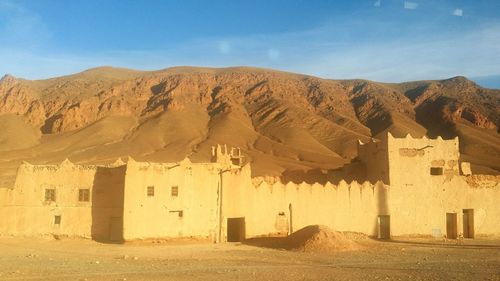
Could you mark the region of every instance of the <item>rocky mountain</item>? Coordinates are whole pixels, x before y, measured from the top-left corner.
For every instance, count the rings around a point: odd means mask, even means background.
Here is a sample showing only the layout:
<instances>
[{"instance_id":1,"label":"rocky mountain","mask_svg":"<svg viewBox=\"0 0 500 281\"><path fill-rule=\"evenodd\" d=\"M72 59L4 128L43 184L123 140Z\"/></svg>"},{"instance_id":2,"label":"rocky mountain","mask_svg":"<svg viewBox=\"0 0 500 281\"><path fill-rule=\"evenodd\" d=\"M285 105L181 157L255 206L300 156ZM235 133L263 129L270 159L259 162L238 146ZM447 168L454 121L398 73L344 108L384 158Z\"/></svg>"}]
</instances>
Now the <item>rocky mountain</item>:
<instances>
[{"instance_id":1,"label":"rocky mountain","mask_svg":"<svg viewBox=\"0 0 500 281\"><path fill-rule=\"evenodd\" d=\"M44 80L25 80L6 75L0 81L0 178L0 187L11 182L17 165L24 160L36 163L50 163L59 162L66 158L79 163L100 163L113 161L119 157L130 155L138 160L161 161L176 161L188 156L194 161L209 161L210 146L218 143L241 147L253 166L253 175L279 175L285 172L338 168L356 156L356 141L377 137L389 131L396 135L431 136L442 135L447 139L459 135L464 159L473 163L475 172L499 173L500 169L500 113L500 90L486 89L463 77L456 77L444 80L411 82L395 84L381 83L363 80L329 80L303 75L270 70L244 67L213 69L209 68L179 67L147 72L107 67L102 67L67 76Z\"/></svg>"}]
</instances>

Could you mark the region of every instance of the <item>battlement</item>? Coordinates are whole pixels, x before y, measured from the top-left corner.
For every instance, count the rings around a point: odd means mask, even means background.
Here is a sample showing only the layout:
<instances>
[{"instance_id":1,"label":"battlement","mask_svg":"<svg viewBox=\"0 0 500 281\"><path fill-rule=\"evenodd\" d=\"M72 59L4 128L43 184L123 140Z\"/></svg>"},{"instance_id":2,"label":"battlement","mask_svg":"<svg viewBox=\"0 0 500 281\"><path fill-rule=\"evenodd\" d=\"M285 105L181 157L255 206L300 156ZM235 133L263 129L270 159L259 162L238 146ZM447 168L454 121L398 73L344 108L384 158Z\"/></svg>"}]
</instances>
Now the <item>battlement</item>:
<instances>
[{"instance_id":1,"label":"battlement","mask_svg":"<svg viewBox=\"0 0 500 281\"><path fill-rule=\"evenodd\" d=\"M57 172L87 171L94 172L99 168L114 168L122 166L133 166L146 171L149 167L155 170L169 170L181 166L197 166L197 165L218 167L220 169L222 166L232 168L237 168L242 166L244 157L241 152L241 148L231 147L230 149L225 145L218 145L213 147L212 148L212 161L210 162L192 163L187 157L178 162L161 162L137 161L130 156L125 157L125 161L121 158L119 158L114 162L106 164L97 164L93 165L87 164L77 164L67 159L58 164L34 164L24 161L22 163L19 167L18 171L24 172L29 171L30 173Z\"/></svg>"},{"instance_id":2,"label":"battlement","mask_svg":"<svg viewBox=\"0 0 500 281\"><path fill-rule=\"evenodd\" d=\"M419 138L413 138L409 133L403 138L397 138L388 133L387 136L387 142L389 149L404 148L418 149L418 150L422 151L426 149L435 148L432 150L445 150L450 153L452 152L458 155L459 151L459 141L458 137L452 138L454 139L445 140L440 136L434 139L425 137Z\"/></svg>"},{"instance_id":3,"label":"battlement","mask_svg":"<svg viewBox=\"0 0 500 281\"><path fill-rule=\"evenodd\" d=\"M365 147L385 145L398 146L406 146L410 145L415 146L430 145L434 145L438 146L447 145L456 147L458 150L458 145L459 141L458 136L452 139L446 140L439 136L436 138L429 138L425 136L418 138L413 137L409 132L406 136L401 138L395 137L389 132L381 139L371 138L368 142L364 142L358 139L358 147Z\"/></svg>"},{"instance_id":4,"label":"battlement","mask_svg":"<svg viewBox=\"0 0 500 281\"><path fill-rule=\"evenodd\" d=\"M70 170L91 171L95 171L98 168L112 168L122 166L128 164L125 162L119 157L115 162L107 164L97 165L76 164L72 162L68 159L63 160L60 164L32 164L24 160L18 169L31 170L34 172L41 171L50 171L55 172L61 170L67 171Z\"/></svg>"}]
</instances>

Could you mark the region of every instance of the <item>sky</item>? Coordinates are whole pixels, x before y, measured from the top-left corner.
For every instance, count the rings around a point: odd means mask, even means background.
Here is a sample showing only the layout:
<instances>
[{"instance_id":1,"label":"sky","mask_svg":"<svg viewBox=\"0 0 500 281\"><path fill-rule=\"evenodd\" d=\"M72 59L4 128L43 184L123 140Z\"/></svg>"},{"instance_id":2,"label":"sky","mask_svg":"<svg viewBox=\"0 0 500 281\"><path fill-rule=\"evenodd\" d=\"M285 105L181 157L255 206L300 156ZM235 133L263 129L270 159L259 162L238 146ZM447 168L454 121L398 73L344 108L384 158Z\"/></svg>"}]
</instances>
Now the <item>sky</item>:
<instances>
[{"instance_id":1,"label":"sky","mask_svg":"<svg viewBox=\"0 0 500 281\"><path fill-rule=\"evenodd\" d=\"M430 79L442 79L463 75L486 87L500 89L500 0L471 0L465 1L439 0L360 0L356 1L276 0L259 1L225 0L196 1L188 0L145 0L141 1L115 0L58 1L54 0L0 0L0 75L6 73L26 79L41 79L69 74L104 65L144 70L153 70L182 65L217 67L238 66L255 66L308 74L330 79L348 79L359 78L387 82L395 82Z\"/></svg>"}]
</instances>

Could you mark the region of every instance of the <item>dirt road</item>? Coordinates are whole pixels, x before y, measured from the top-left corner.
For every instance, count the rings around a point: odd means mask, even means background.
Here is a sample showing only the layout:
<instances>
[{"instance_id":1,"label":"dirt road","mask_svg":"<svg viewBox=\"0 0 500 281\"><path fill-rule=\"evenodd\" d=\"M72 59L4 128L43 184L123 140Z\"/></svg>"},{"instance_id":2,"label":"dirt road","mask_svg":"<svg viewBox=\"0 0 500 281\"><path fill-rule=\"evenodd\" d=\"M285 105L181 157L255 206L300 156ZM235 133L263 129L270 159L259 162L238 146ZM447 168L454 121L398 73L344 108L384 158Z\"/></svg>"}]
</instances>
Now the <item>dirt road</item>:
<instances>
[{"instance_id":1,"label":"dirt road","mask_svg":"<svg viewBox=\"0 0 500 281\"><path fill-rule=\"evenodd\" d=\"M16 238L2 237L0 241L0 280L196 280L364 280L500 280L500 240L466 240L463 245L457 245L453 242L418 239L383 242L367 239L360 241L364 249L358 251L333 253L311 253L295 252L237 244L212 244L160 243L146 242L127 244L104 244L88 240L70 239L64 240Z\"/></svg>"}]
</instances>

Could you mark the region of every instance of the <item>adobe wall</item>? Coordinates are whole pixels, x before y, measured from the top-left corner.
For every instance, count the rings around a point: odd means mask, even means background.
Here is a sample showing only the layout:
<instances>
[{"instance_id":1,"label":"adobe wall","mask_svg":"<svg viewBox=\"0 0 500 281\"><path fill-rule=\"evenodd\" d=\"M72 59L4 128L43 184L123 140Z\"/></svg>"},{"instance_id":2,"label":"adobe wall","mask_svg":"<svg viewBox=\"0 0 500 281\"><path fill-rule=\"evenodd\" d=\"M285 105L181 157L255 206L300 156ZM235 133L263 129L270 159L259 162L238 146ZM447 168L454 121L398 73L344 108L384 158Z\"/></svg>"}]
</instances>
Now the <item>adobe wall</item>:
<instances>
[{"instance_id":1,"label":"adobe wall","mask_svg":"<svg viewBox=\"0 0 500 281\"><path fill-rule=\"evenodd\" d=\"M353 182L349 184L343 181L338 185L328 183L324 185L303 183L299 184L290 183L284 184L280 182L270 183L263 181L252 183L250 177L244 177L243 181L235 181L226 180L227 187L224 193L224 214L223 233L227 234L227 218L245 217L247 238L257 236L281 233L285 234L313 224L322 224L337 230L352 231L374 234L376 229L377 214L386 212L380 202L382 195L388 191L388 187L381 182L374 184L367 182L360 184ZM244 167L242 174L249 173Z\"/></svg>"},{"instance_id":2,"label":"adobe wall","mask_svg":"<svg viewBox=\"0 0 500 281\"><path fill-rule=\"evenodd\" d=\"M308 225L322 224L339 231L353 231L375 236L379 233L377 221L379 215L390 215L391 235L397 236L406 235L430 235L437 233L446 234L446 212L453 212L458 214L458 233L462 232L462 209L474 209L476 235L500 235L500 227L498 220L500 209L497 202L500 197L500 179L492 181L487 185L478 181L478 185L474 188L467 184L465 177L458 176L448 181L441 181L418 190L414 187L385 185L381 182L374 184L367 182L361 184L354 181L349 184L343 181L339 185L300 184L275 182L271 184L263 181L254 186L247 183L236 184L237 188L228 189L225 195L224 216L223 233L227 233L227 218L238 217L245 217L247 238L250 237L295 231Z\"/></svg>"},{"instance_id":3,"label":"adobe wall","mask_svg":"<svg viewBox=\"0 0 500 281\"><path fill-rule=\"evenodd\" d=\"M234 189L228 189L225 204L223 227L227 226L227 217L244 217L247 225L247 237L294 231L311 224L323 224L340 231L355 231L377 236L377 219L379 215L390 215L391 235L446 235L446 213L457 213L458 233L463 233L463 209L474 209L474 226L476 235L500 235L500 225L497 220L500 215L500 178L492 176L461 176L459 168L459 147L458 138L450 140L436 139L415 139L410 136L403 138L395 138L389 133L387 137L380 141L373 140L368 143L359 145L360 152L359 158L365 166L368 178L371 182L360 184L355 181L349 184L343 181L336 185L300 184L262 181L255 185L250 184L248 178L233 182ZM434 168L442 168L442 174L432 176L430 170ZM384 178L391 183L390 187L382 182L374 182Z\"/></svg>"},{"instance_id":4,"label":"adobe wall","mask_svg":"<svg viewBox=\"0 0 500 281\"><path fill-rule=\"evenodd\" d=\"M0 233L14 235L59 235L101 238L108 238L109 216L121 217L123 211L122 206L116 199L119 194L120 187L115 185L124 175L124 168L115 168L113 172L104 167L75 165L68 161L64 161L61 165L32 165L25 163L19 167L14 188L2 190L4 201L0 210ZM90 189L90 202L78 202L79 189ZM45 191L47 189L55 189L56 195L56 202L45 202ZM55 216L61 216L60 225L55 224ZM105 177L99 177L103 170L108 170Z\"/></svg>"},{"instance_id":5,"label":"adobe wall","mask_svg":"<svg viewBox=\"0 0 500 281\"><path fill-rule=\"evenodd\" d=\"M25 163L19 167L15 187L11 189L0 189L0 234L29 235L51 234L88 237L106 240L112 237L126 240L171 237L200 237L218 241L227 239L227 218L245 217L247 238L256 236L292 232L311 224L323 224L339 231L354 231L374 235L378 235L378 215L390 215L391 235L426 235L446 233L446 213L456 213L458 218L458 233L463 231L463 209L474 209L474 220L476 235L500 235L500 204L500 176L460 176L458 165L458 140L398 139L389 135L385 143L387 159L387 173L391 183L390 187L382 182L347 183L343 180L338 184L300 184L265 181L251 178L251 165L240 166L232 165L229 156L216 149L217 163L191 163L188 159L177 163L159 163L137 162L131 158L126 165L122 163L111 166L82 166L66 161L59 165L46 165L36 166ZM373 164L373 169L386 169L381 163L385 161L377 149L384 149L384 141L362 145L360 159ZM91 189L90 202L78 202L79 188ZM45 202L45 188L56 188L56 202ZM443 167L443 175L430 175L430 167ZM54 216L61 216L61 225L54 225ZM148 197L148 186L154 187L154 194ZM178 186L177 196L172 195L172 186Z\"/></svg>"},{"instance_id":6,"label":"adobe wall","mask_svg":"<svg viewBox=\"0 0 500 281\"><path fill-rule=\"evenodd\" d=\"M170 237L198 237L215 239L217 228L218 186L219 180L218 163L194 164L186 160L179 163L145 163L129 160L126 173L124 208L124 240ZM154 196L147 196L147 186L154 186ZM178 196L172 196L171 191L172 186L178 186Z\"/></svg>"},{"instance_id":7,"label":"adobe wall","mask_svg":"<svg viewBox=\"0 0 500 281\"><path fill-rule=\"evenodd\" d=\"M496 179L492 182L487 183L473 180L476 184L471 186L469 177L454 175L441 175L429 177L422 176L421 180L412 186L404 185L393 189L399 192L398 198L404 198L398 205L399 212L408 212L408 226L419 231L415 233L429 233L429 229L440 229L444 236L446 232L446 213L457 213L458 221L458 233L463 233L463 209L474 209L474 227L477 235L500 235L500 224L498 224L498 218L500 215L500 207L497 202L500 197L500 179Z\"/></svg>"}]
</instances>

